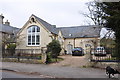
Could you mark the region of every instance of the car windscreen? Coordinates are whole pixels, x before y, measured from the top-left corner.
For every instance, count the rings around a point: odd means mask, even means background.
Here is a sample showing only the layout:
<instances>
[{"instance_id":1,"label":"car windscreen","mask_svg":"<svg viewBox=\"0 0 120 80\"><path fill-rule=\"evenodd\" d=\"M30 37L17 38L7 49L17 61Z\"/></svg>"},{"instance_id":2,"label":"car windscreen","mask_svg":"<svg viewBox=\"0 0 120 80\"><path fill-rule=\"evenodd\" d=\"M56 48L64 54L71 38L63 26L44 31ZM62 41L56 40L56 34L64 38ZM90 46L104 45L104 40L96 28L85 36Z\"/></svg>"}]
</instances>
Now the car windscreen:
<instances>
[{"instance_id":1,"label":"car windscreen","mask_svg":"<svg viewBox=\"0 0 120 80\"><path fill-rule=\"evenodd\" d=\"M78 50L78 51L82 51L82 48L74 48L73 51Z\"/></svg>"},{"instance_id":2,"label":"car windscreen","mask_svg":"<svg viewBox=\"0 0 120 80\"><path fill-rule=\"evenodd\" d=\"M96 48L96 50L104 50L104 48Z\"/></svg>"}]
</instances>

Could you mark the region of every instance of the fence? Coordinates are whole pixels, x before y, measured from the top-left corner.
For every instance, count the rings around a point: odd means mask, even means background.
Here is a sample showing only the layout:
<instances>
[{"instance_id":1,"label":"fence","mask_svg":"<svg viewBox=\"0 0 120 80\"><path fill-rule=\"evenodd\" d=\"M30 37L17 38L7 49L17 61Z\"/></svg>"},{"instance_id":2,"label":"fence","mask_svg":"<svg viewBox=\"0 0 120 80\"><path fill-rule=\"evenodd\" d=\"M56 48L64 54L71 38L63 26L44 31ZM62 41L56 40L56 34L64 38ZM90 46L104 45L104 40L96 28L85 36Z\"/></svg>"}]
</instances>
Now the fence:
<instances>
[{"instance_id":1,"label":"fence","mask_svg":"<svg viewBox=\"0 0 120 80\"><path fill-rule=\"evenodd\" d=\"M114 48L110 48L98 50L94 49L96 48L93 49L92 47L91 52L90 58L92 62L120 62L120 60L116 60L118 59L115 57L115 55L116 52Z\"/></svg>"},{"instance_id":2,"label":"fence","mask_svg":"<svg viewBox=\"0 0 120 80\"><path fill-rule=\"evenodd\" d=\"M41 59L42 58L42 54L46 52L40 49L6 49L2 51L2 58L17 58L19 62L21 58L22 59L29 59L27 60L32 59Z\"/></svg>"}]
</instances>

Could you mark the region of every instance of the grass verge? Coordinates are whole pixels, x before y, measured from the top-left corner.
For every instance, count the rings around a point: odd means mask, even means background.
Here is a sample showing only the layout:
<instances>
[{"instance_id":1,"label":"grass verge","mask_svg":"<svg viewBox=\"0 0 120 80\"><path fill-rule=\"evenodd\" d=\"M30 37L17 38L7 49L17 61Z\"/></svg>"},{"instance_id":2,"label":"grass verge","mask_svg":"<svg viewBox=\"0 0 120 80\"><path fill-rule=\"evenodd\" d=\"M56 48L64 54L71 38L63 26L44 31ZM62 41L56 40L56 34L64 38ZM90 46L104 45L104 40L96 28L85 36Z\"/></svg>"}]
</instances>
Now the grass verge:
<instances>
[{"instance_id":1,"label":"grass verge","mask_svg":"<svg viewBox=\"0 0 120 80\"><path fill-rule=\"evenodd\" d=\"M2 62L11 62L24 63L37 64L43 64L42 60L40 59L20 59L20 60L19 62L17 58L2 58ZM55 57L54 59L53 57L51 60L51 63L55 63L56 61ZM58 62L59 62L63 60L63 58L59 58L58 56L57 61Z\"/></svg>"}]
</instances>

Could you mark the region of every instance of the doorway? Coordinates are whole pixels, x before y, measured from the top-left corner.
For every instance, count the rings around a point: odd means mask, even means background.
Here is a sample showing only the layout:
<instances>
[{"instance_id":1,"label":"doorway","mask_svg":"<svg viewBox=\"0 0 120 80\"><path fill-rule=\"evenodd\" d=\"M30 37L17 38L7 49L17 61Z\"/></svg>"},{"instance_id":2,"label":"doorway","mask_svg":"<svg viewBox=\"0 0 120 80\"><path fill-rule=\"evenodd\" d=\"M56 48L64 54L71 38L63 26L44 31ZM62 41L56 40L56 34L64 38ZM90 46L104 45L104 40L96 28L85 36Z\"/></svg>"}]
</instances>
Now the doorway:
<instances>
[{"instance_id":1,"label":"doorway","mask_svg":"<svg viewBox=\"0 0 120 80\"><path fill-rule=\"evenodd\" d=\"M72 54L73 45L69 44L67 46L67 54Z\"/></svg>"}]
</instances>

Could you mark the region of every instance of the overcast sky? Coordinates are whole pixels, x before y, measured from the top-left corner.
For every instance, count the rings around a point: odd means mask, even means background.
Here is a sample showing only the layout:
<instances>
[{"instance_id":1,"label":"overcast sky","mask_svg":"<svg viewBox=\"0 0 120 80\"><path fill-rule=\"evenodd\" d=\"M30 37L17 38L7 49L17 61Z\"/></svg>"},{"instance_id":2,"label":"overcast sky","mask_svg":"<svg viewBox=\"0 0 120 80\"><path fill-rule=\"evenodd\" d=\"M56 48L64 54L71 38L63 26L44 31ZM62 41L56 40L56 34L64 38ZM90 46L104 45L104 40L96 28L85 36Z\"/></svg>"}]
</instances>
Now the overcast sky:
<instances>
[{"instance_id":1,"label":"overcast sky","mask_svg":"<svg viewBox=\"0 0 120 80\"><path fill-rule=\"evenodd\" d=\"M3 14L5 18L4 17L4 21L9 20L11 25L17 27L21 28L26 22L32 14L36 15L37 16L51 24L56 25L58 27L66 27L73 26L88 25L86 24L91 23L92 25L92 21L88 18L85 17L81 14L80 13L88 12L87 7L85 4L87 2L92 1L90 0L0 0L0 15L1 13Z\"/></svg>"}]
</instances>

